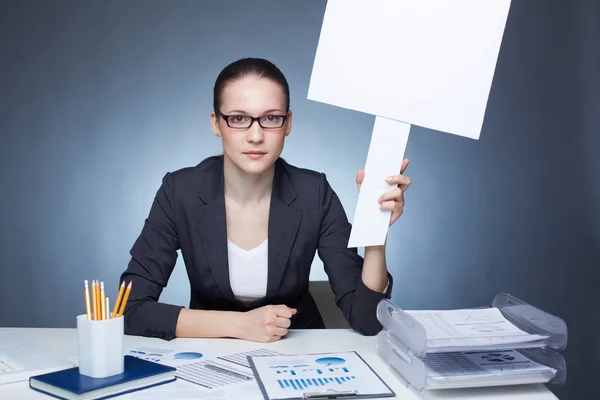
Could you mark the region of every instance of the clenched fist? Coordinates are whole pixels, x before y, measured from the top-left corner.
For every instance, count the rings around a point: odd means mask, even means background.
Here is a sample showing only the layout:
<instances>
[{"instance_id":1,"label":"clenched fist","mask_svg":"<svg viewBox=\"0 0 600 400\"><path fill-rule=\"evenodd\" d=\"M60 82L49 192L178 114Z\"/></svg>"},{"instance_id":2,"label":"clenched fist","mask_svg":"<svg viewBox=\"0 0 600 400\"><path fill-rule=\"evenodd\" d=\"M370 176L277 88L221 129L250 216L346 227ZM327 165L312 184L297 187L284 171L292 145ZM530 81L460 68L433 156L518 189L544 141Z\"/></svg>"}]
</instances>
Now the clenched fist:
<instances>
[{"instance_id":1,"label":"clenched fist","mask_svg":"<svg viewBox=\"0 0 600 400\"><path fill-rule=\"evenodd\" d=\"M257 342L273 342L280 339L288 333L288 329L291 324L290 318L296 314L297 310L283 305L269 305L248 311L242 314L242 331L240 337L242 339Z\"/></svg>"}]
</instances>

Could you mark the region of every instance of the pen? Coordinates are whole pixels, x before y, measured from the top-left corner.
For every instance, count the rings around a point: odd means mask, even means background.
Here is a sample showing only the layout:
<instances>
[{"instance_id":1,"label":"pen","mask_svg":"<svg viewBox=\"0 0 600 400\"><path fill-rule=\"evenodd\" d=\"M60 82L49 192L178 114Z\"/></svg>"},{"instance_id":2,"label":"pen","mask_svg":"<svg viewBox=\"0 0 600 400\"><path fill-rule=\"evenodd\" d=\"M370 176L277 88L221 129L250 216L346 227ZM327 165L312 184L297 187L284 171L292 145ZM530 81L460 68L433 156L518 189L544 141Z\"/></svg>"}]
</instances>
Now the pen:
<instances>
[{"instance_id":1,"label":"pen","mask_svg":"<svg viewBox=\"0 0 600 400\"><path fill-rule=\"evenodd\" d=\"M240 373L227 369L211 364L205 364L205 367L214 371L226 374L240 378L246 380L252 380L252 378L241 373Z\"/></svg>"},{"instance_id":2,"label":"pen","mask_svg":"<svg viewBox=\"0 0 600 400\"><path fill-rule=\"evenodd\" d=\"M107 295L106 300L106 310L107 310L105 319L110 319L109 309L110 309L109 297Z\"/></svg>"}]
</instances>

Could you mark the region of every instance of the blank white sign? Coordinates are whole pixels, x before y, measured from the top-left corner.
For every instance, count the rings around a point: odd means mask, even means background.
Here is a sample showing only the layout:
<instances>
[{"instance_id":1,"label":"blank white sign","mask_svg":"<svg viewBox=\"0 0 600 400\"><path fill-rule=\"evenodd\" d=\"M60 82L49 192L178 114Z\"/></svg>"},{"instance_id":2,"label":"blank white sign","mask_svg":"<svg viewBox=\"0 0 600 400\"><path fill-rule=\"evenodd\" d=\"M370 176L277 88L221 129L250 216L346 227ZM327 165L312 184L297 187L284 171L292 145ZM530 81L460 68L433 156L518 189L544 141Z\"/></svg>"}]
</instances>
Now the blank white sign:
<instances>
[{"instance_id":1,"label":"blank white sign","mask_svg":"<svg viewBox=\"0 0 600 400\"><path fill-rule=\"evenodd\" d=\"M411 125L382 117L376 117L370 143L365 169L365 176L361 187L353 221L348 247L377 246L385 243L392 212L380 210L378 200L381 195L394 188L398 185L386 183L385 177L398 174L399 175L408 141Z\"/></svg>"},{"instance_id":2,"label":"blank white sign","mask_svg":"<svg viewBox=\"0 0 600 400\"><path fill-rule=\"evenodd\" d=\"M492 81L510 5L509 0L328 0L309 87L308 99L475 139L479 138Z\"/></svg>"}]
</instances>

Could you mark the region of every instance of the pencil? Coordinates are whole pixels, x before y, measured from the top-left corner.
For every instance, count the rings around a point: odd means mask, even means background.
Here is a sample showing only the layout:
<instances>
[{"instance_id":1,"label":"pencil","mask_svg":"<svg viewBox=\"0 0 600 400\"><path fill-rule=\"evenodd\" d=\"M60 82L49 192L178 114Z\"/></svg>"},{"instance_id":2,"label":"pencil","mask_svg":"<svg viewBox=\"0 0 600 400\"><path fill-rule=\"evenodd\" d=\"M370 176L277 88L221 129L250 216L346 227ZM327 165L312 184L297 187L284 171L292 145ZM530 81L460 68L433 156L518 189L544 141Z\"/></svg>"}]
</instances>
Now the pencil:
<instances>
[{"instance_id":1,"label":"pencil","mask_svg":"<svg viewBox=\"0 0 600 400\"><path fill-rule=\"evenodd\" d=\"M102 280L100 283L100 289L101 295L100 293L101 309L101 319L104 320L106 319L106 307L105 294L104 283Z\"/></svg>"},{"instance_id":2,"label":"pencil","mask_svg":"<svg viewBox=\"0 0 600 400\"><path fill-rule=\"evenodd\" d=\"M102 302L100 290L100 284L99 280L96 280L97 303L97 312L98 310L97 320L101 320L102 318Z\"/></svg>"},{"instance_id":3,"label":"pencil","mask_svg":"<svg viewBox=\"0 0 600 400\"><path fill-rule=\"evenodd\" d=\"M109 314L110 307L109 298L107 295L106 300L106 314L105 319L110 319L110 312Z\"/></svg>"},{"instance_id":4,"label":"pencil","mask_svg":"<svg viewBox=\"0 0 600 400\"><path fill-rule=\"evenodd\" d=\"M85 301L86 313L88 320L92 319L91 315L90 300L90 296L88 284L88 280L84 280L84 291Z\"/></svg>"},{"instance_id":5,"label":"pencil","mask_svg":"<svg viewBox=\"0 0 600 400\"><path fill-rule=\"evenodd\" d=\"M97 298L96 283L94 279L92 282L92 299L93 315L92 319L95 320L97 319Z\"/></svg>"},{"instance_id":6,"label":"pencil","mask_svg":"<svg viewBox=\"0 0 600 400\"><path fill-rule=\"evenodd\" d=\"M99 282L100 281L96 280L96 293L97 309L97 313L96 320L101 320L102 318L101 304L100 293L100 287Z\"/></svg>"},{"instance_id":7,"label":"pencil","mask_svg":"<svg viewBox=\"0 0 600 400\"><path fill-rule=\"evenodd\" d=\"M125 281L123 281L118 292L117 298L115 302L113 311L112 316L112 318L115 318L117 316L120 304L121 299L122 299L125 288Z\"/></svg>"},{"instance_id":8,"label":"pencil","mask_svg":"<svg viewBox=\"0 0 600 400\"><path fill-rule=\"evenodd\" d=\"M118 315L118 317L122 316L124 312L128 298L130 294L132 286L132 282L131 280L126 289L121 303L120 308Z\"/></svg>"}]
</instances>

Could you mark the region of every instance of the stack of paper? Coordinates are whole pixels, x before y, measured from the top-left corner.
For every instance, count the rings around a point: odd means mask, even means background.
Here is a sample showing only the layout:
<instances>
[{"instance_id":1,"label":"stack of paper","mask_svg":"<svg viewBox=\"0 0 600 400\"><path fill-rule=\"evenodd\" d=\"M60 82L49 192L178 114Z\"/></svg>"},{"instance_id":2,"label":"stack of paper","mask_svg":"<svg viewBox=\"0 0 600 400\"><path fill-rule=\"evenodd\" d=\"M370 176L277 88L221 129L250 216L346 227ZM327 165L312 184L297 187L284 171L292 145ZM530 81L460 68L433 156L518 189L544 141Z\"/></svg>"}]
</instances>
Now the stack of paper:
<instances>
[{"instance_id":1,"label":"stack of paper","mask_svg":"<svg viewBox=\"0 0 600 400\"><path fill-rule=\"evenodd\" d=\"M428 384L429 389L442 389L466 387L488 386L547 382L556 374L557 370L532 361L516 350L507 350L496 352L481 351L473 352L438 353L430 353L421 358L427 370Z\"/></svg>"},{"instance_id":2,"label":"stack of paper","mask_svg":"<svg viewBox=\"0 0 600 400\"><path fill-rule=\"evenodd\" d=\"M547 336L530 334L521 330L503 316L498 308L487 308L483 309L405 311L425 328L427 340L427 352L447 352L476 349L481 350L508 348L542 347Z\"/></svg>"},{"instance_id":3,"label":"stack of paper","mask_svg":"<svg viewBox=\"0 0 600 400\"><path fill-rule=\"evenodd\" d=\"M565 347L566 326L557 318L503 293L495 297L493 302L496 306L488 308L449 310L402 310L387 299L380 302L377 309L377 316L383 327L377 338L378 353L398 377L418 390L498 386L537 383L564 382L566 367L564 360L555 350L556 346ZM516 304L521 308L517 314L513 308Z\"/></svg>"}]
</instances>

